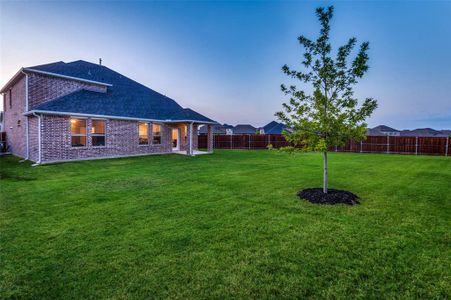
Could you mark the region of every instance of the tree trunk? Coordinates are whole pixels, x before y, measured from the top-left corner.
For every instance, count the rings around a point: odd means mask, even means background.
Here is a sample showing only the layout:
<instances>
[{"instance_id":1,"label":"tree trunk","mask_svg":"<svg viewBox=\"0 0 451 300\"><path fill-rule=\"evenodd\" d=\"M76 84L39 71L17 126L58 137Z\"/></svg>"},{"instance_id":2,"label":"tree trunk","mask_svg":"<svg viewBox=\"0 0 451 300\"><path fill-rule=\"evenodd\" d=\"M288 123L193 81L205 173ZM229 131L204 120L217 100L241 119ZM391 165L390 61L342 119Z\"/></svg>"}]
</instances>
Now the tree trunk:
<instances>
[{"instance_id":1,"label":"tree trunk","mask_svg":"<svg viewBox=\"0 0 451 300\"><path fill-rule=\"evenodd\" d=\"M326 150L323 154L323 164L324 162L323 169L323 193L327 193L328 191L328 186L327 169L327 152Z\"/></svg>"}]
</instances>

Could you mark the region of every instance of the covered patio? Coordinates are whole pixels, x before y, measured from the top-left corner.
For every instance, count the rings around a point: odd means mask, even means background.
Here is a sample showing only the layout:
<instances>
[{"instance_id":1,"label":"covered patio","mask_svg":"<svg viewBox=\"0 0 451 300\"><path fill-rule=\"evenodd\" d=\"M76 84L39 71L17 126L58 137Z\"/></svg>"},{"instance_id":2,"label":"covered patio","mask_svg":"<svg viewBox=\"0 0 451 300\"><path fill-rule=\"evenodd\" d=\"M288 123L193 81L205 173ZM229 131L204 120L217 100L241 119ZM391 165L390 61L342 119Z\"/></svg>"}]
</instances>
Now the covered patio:
<instances>
[{"instance_id":1,"label":"covered patio","mask_svg":"<svg viewBox=\"0 0 451 300\"><path fill-rule=\"evenodd\" d=\"M193 156L213 153L213 124L198 123L192 122L179 122L171 125L171 137L172 153ZM198 148L198 128L202 125L207 126L207 151L200 151Z\"/></svg>"}]
</instances>

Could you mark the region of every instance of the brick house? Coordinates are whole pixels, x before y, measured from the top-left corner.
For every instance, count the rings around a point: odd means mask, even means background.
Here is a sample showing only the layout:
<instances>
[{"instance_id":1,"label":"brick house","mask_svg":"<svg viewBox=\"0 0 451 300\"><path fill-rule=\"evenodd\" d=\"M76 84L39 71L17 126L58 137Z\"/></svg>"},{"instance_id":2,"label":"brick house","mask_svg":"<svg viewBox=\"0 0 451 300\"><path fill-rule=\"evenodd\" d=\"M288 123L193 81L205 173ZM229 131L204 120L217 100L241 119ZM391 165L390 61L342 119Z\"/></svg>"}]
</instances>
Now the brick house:
<instances>
[{"instance_id":1,"label":"brick house","mask_svg":"<svg viewBox=\"0 0 451 300\"><path fill-rule=\"evenodd\" d=\"M152 154L175 153L193 155L201 153L197 148L197 131L199 125L208 125L208 152L213 152L212 127L216 122L188 108L183 108L173 100L104 66L90 63L81 60L68 63L59 62L20 69L0 91L4 101L4 123L7 142L13 154L40 164L62 161Z\"/></svg>"}]
</instances>

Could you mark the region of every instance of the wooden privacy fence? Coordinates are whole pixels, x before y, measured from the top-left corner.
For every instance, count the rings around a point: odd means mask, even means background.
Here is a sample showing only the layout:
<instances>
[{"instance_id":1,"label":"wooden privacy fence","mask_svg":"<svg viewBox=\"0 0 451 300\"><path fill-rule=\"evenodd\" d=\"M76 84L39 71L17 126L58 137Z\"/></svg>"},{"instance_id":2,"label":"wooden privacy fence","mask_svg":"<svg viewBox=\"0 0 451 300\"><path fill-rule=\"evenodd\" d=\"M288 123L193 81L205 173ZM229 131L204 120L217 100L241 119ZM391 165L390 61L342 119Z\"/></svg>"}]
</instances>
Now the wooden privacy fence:
<instances>
[{"instance_id":1,"label":"wooden privacy fence","mask_svg":"<svg viewBox=\"0 0 451 300\"><path fill-rule=\"evenodd\" d=\"M348 142L345 146L339 147L331 147L329 151L344 152L379 153L389 153L426 155L451 155L451 139L447 137L408 137L386 136L367 136L367 139L361 142ZM266 149L270 143L274 148L278 148L291 145L285 139L283 135L266 135L261 134L257 135L215 135L213 145L215 149ZM207 148L207 135L199 135L198 140L198 144L199 148Z\"/></svg>"}]
</instances>

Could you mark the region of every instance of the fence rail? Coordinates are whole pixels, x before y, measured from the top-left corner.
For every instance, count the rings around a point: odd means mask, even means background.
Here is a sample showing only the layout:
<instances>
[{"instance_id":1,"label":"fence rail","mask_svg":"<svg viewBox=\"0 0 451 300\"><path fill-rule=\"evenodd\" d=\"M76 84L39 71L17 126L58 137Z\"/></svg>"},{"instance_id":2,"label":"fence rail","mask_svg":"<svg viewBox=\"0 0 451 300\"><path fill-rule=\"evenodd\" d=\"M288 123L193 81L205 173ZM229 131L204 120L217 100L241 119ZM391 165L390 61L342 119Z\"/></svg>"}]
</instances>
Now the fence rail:
<instances>
[{"instance_id":1,"label":"fence rail","mask_svg":"<svg viewBox=\"0 0 451 300\"><path fill-rule=\"evenodd\" d=\"M367 139L361 142L355 142L351 141L341 147L331 147L329 151L344 152L379 153L390 153L422 155L442 155L447 156L451 155L451 139L448 137L407 137L385 136L367 136ZM278 148L291 145L285 139L283 135L215 135L213 144L215 149L266 149L270 143L274 148ZM207 135L199 135L198 142L199 148L207 148Z\"/></svg>"}]
</instances>

